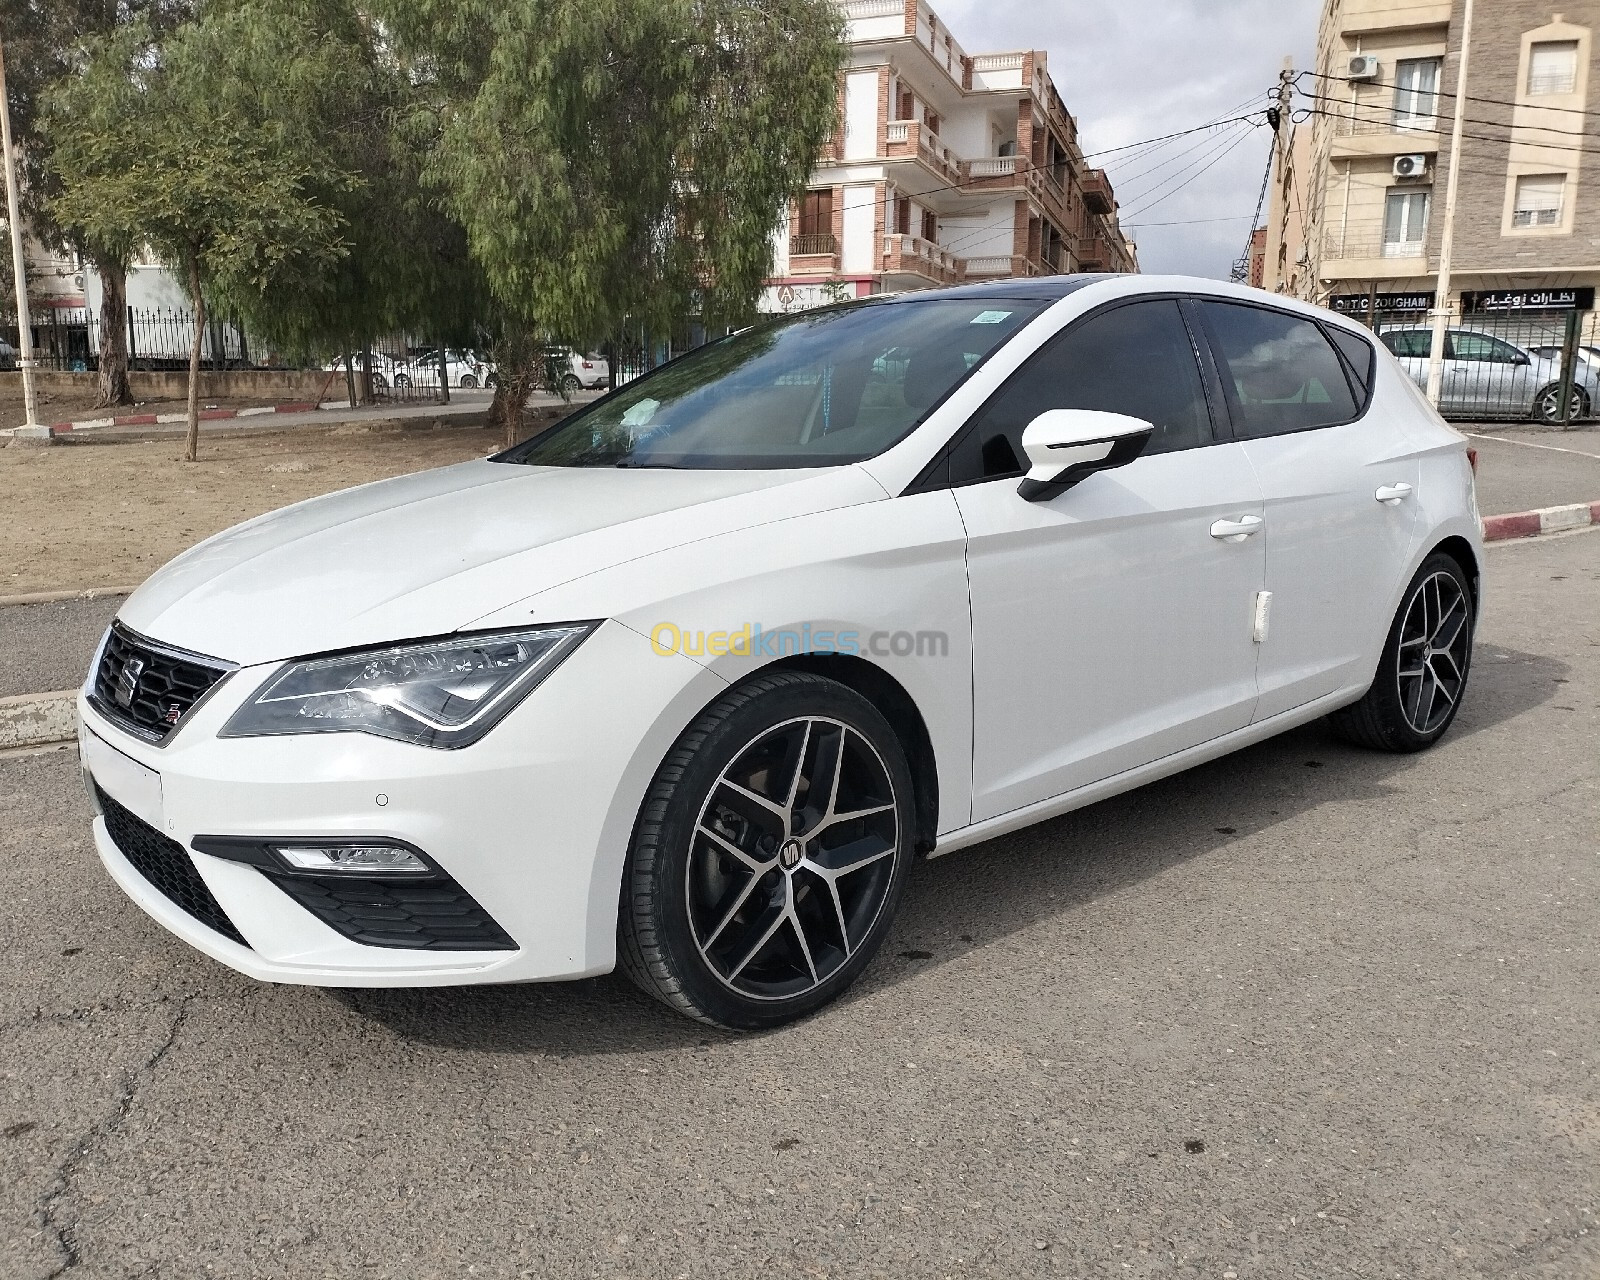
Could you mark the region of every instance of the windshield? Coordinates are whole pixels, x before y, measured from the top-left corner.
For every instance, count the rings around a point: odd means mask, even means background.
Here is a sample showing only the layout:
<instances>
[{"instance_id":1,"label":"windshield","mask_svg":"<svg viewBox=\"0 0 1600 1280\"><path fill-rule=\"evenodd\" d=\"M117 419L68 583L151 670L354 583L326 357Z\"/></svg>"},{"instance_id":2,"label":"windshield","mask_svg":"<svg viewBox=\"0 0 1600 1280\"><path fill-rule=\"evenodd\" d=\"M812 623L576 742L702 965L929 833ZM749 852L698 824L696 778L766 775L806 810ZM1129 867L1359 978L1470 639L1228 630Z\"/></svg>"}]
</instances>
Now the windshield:
<instances>
[{"instance_id":1,"label":"windshield","mask_svg":"<svg viewBox=\"0 0 1600 1280\"><path fill-rule=\"evenodd\" d=\"M1048 303L990 297L985 299L949 298L845 306L785 317L704 346L623 387L496 460L534 465L580 467L619 466L731 469L766 469L841 465L873 457L903 438L956 384Z\"/></svg>"}]
</instances>

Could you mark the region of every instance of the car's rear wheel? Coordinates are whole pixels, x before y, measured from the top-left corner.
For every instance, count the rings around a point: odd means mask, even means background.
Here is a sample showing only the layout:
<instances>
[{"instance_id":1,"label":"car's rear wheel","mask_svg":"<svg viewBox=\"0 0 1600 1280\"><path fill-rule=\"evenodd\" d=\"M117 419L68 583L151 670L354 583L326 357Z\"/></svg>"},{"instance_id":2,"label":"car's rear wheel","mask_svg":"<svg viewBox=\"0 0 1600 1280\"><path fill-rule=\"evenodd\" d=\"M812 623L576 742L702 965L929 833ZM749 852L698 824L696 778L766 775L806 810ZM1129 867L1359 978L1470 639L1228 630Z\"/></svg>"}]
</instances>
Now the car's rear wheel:
<instances>
[{"instance_id":1,"label":"car's rear wheel","mask_svg":"<svg viewBox=\"0 0 1600 1280\"><path fill-rule=\"evenodd\" d=\"M1552 385L1542 390L1535 399L1535 417L1547 424L1558 424L1562 421L1560 385ZM1569 421L1579 421L1588 416L1589 409L1587 397L1581 388L1575 388L1571 391Z\"/></svg>"},{"instance_id":2,"label":"car's rear wheel","mask_svg":"<svg viewBox=\"0 0 1600 1280\"><path fill-rule=\"evenodd\" d=\"M1470 583L1456 559L1437 552L1425 561L1408 587L1392 625L1373 684L1361 701L1330 716L1331 725L1347 740L1374 749L1402 752L1422 751L1442 737L1454 719L1466 689L1474 639L1474 603Z\"/></svg>"},{"instance_id":3,"label":"car's rear wheel","mask_svg":"<svg viewBox=\"0 0 1600 1280\"><path fill-rule=\"evenodd\" d=\"M850 985L880 947L902 893L913 852L913 787L903 749L889 725L869 702L842 684L811 673L783 672L756 678L728 693L685 731L658 770L638 819L624 875L619 926L619 963L635 984L681 1013L725 1028L752 1029L779 1025L819 1009Z\"/></svg>"},{"instance_id":4,"label":"car's rear wheel","mask_svg":"<svg viewBox=\"0 0 1600 1280\"><path fill-rule=\"evenodd\" d=\"M400 390L408 390L411 385L411 380L410 376L404 373L397 373L394 377L394 384L396 388Z\"/></svg>"},{"instance_id":5,"label":"car's rear wheel","mask_svg":"<svg viewBox=\"0 0 1600 1280\"><path fill-rule=\"evenodd\" d=\"M562 378L560 384L561 388L565 393L570 394L575 392L581 389L581 380L575 375L569 373Z\"/></svg>"}]
</instances>

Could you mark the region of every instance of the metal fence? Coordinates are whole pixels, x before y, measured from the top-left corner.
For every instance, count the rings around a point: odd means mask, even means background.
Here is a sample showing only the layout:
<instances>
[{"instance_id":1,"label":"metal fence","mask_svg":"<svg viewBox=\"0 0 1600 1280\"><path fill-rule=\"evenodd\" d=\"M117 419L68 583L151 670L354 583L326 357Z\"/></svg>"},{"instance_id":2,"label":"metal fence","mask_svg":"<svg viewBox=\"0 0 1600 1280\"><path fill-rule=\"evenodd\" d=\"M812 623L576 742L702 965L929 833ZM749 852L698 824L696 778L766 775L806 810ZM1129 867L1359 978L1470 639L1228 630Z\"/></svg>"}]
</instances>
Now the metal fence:
<instances>
[{"instance_id":1,"label":"metal fence","mask_svg":"<svg viewBox=\"0 0 1600 1280\"><path fill-rule=\"evenodd\" d=\"M94 309L49 307L31 313L30 324L37 367L60 372L92 372L97 370L101 319ZM195 334L195 314L181 309L129 308L127 327L130 369L154 371L187 370ZM241 323L228 318L209 319L202 337L202 367L209 370L284 367L265 352L253 353ZM0 317L0 335L10 352L0 349L0 363L14 368L21 340L15 314Z\"/></svg>"},{"instance_id":2,"label":"metal fence","mask_svg":"<svg viewBox=\"0 0 1600 1280\"><path fill-rule=\"evenodd\" d=\"M1600 316L1589 297L1584 307L1493 306L1498 295L1484 295L1492 305L1483 306L1479 295L1467 294L1463 308L1448 321L1439 410L1450 421L1540 422L1553 426L1567 426L1600 417ZM1427 388L1432 343L1431 294L1415 296L1407 306L1379 306L1370 312L1358 305L1339 308L1371 327L1420 387Z\"/></svg>"}]
</instances>

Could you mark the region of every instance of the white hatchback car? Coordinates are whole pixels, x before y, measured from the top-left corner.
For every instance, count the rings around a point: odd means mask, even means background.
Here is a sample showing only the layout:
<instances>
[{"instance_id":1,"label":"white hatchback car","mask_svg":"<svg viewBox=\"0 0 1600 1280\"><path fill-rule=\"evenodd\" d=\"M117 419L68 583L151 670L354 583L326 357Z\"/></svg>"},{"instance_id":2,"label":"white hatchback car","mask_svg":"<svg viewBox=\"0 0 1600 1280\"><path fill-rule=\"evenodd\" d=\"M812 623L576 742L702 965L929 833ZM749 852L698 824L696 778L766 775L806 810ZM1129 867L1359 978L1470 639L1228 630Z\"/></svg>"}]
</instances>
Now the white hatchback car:
<instances>
[{"instance_id":1,"label":"white hatchback car","mask_svg":"<svg viewBox=\"0 0 1600 1280\"><path fill-rule=\"evenodd\" d=\"M130 597L106 637L78 706L98 851L116 882L168 930L257 979L340 987L573 979L623 966L642 987L684 1014L734 1028L773 1025L817 1009L855 979L883 940L915 858L969 846L1229 752L1325 714L1354 741L1397 752L1426 748L1450 726L1468 682L1482 550L1467 448L1366 333L1331 314L1240 287L1182 278L1072 276L996 283L866 301L777 319L667 363L498 457L380 482L262 516L194 547Z\"/></svg>"}]
</instances>

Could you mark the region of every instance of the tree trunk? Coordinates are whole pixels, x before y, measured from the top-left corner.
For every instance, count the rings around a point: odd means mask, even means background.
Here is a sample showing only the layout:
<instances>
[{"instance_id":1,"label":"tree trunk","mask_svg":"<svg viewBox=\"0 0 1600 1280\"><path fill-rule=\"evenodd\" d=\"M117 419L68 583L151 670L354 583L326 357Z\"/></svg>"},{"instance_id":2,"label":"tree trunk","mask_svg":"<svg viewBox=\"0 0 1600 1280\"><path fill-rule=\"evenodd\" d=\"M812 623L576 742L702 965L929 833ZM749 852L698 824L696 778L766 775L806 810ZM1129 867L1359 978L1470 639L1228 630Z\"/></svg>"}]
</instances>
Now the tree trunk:
<instances>
[{"instance_id":1,"label":"tree trunk","mask_svg":"<svg viewBox=\"0 0 1600 1280\"><path fill-rule=\"evenodd\" d=\"M128 314L126 291L126 267L122 262L93 260L93 264L102 283L98 347L99 392L95 408L133 404L133 398L129 381Z\"/></svg>"},{"instance_id":2,"label":"tree trunk","mask_svg":"<svg viewBox=\"0 0 1600 1280\"><path fill-rule=\"evenodd\" d=\"M542 369L542 355L533 339L526 334L512 333L503 336L496 346L494 355L498 371L494 397L489 410L489 424L501 426L506 449L518 443L521 435L523 411L529 397L538 386Z\"/></svg>"},{"instance_id":3,"label":"tree trunk","mask_svg":"<svg viewBox=\"0 0 1600 1280\"><path fill-rule=\"evenodd\" d=\"M355 375L353 369L352 355L348 351L344 353L343 360L346 376L347 394L349 407L355 408L358 402Z\"/></svg>"},{"instance_id":4,"label":"tree trunk","mask_svg":"<svg viewBox=\"0 0 1600 1280\"><path fill-rule=\"evenodd\" d=\"M188 280L194 314L194 336L190 356L187 404L187 430L185 460L192 463L197 460L199 429L199 379L206 325L205 305L201 285L200 267L197 256L191 256L188 265Z\"/></svg>"},{"instance_id":5,"label":"tree trunk","mask_svg":"<svg viewBox=\"0 0 1600 1280\"><path fill-rule=\"evenodd\" d=\"M448 360L446 348L441 344L437 349L437 362L440 381L440 398L442 404L450 404L450 394L448 376Z\"/></svg>"}]
</instances>

